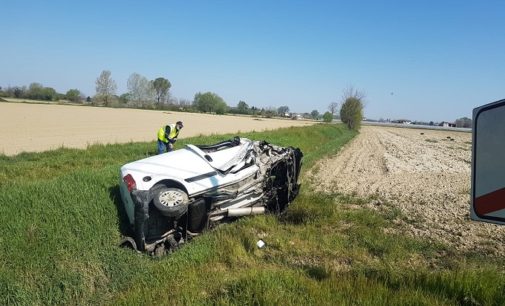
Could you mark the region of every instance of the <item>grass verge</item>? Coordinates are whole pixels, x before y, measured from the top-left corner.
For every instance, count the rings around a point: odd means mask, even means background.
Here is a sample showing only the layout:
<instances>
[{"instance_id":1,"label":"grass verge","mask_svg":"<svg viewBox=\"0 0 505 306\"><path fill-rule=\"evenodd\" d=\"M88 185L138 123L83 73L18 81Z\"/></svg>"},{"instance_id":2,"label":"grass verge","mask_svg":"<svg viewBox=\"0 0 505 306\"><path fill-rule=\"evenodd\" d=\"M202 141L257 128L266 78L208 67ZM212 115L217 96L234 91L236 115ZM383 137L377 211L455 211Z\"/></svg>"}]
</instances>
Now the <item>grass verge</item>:
<instances>
[{"instance_id":1,"label":"grass verge","mask_svg":"<svg viewBox=\"0 0 505 306\"><path fill-rule=\"evenodd\" d=\"M171 256L157 259L115 247L120 238L119 199L117 193L118 169L126 162L154 154L155 143L132 143L122 145L92 146L85 150L62 149L43 153L27 153L12 157L0 156L0 248L0 304L226 304L280 304L284 305L315 304L471 304L499 305L505 303L504 261L496 258L480 258L456 253L445 246L393 234L388 229L395 226L392 221L397 215L382 215L360 207L364 200L346 196L313 193L306 188L281 218L269 215L240 219L236 222L223 225L199 237ZM322 157L334 153L355 135L340 125L318 125L313 127L281 129L269 132L241 134L246 137L266 140L276 144L298 146L305 152L304 167L305 171ZM177 143L210 143L226 139L232 135L215 135L184 140ZM255 242L262 238L267 244L264 249L256 249Z\"/></svg>"}]
</instances>

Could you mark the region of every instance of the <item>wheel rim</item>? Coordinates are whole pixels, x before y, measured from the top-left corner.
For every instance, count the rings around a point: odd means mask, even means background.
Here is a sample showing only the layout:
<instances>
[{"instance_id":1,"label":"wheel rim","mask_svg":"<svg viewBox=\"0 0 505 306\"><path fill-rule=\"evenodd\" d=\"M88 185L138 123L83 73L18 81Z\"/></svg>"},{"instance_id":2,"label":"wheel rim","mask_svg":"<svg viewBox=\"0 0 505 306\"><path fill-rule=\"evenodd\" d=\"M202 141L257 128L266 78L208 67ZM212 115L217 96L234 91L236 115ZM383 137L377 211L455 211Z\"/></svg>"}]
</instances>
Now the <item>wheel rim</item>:
<instances>
[{"instance_id":1,"label":"wheel rim","mask_svg":"<svg viewBox=\"0 0 505 306\"><path fill-rule=\"evenodd\" d=\"M159 199L160 203L165 206L170 207L180 205L184 203L184 198L182 193L177 191L169 190L161 193L160 192Z\"/></svg>"}]
</instances>

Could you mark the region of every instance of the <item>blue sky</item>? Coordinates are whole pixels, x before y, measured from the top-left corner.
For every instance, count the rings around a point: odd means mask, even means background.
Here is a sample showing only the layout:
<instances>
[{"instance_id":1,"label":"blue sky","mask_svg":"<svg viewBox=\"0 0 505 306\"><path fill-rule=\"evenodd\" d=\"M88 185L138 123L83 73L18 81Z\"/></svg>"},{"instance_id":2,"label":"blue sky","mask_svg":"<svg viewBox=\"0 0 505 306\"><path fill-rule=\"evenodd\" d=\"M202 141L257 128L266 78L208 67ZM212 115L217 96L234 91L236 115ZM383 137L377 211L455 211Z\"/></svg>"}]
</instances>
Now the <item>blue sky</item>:
<instances>
[{"instance_id":1,"label":"blue sky","mask_svg":"<svg viewBox=\"0 0 505 306\"><path fill-rule=\"evenodd\" d=\"M32 82L38 82L63 92L76 87L87 95L95 94L94 82L102 70L110 70L120 93L126 92L126 82L130 74L136 72L151 79L161 76L172 81L172 96L192 100L196 92L212 91L220 95L232 107L242 99L252 106L264 107L288 105L292 111L309 112L314 109L324 112L331 101L340 102L343 89L351 85L366 92L365 116L373 118L449 121L471 114L473 107L505 97L505 1L202 1L2 1L0 24L0 86L27 85Z\"/></svg>"}]
</instances>

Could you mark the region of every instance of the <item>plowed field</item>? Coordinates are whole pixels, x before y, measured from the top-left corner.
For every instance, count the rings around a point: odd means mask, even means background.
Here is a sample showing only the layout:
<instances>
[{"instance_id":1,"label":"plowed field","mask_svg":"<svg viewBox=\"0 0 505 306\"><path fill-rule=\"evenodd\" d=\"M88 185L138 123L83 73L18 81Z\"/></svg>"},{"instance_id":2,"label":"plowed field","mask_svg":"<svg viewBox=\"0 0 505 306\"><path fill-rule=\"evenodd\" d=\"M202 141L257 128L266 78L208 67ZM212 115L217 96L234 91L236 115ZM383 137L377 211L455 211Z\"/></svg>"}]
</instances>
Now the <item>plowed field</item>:
<instances>
[{"instance_id":1,"label":"plowed field","mask_svg":"<svg viewBox=\"0 0 505 306\"><path fill-rule=\"evenodd\" d=\"M469 219L471 163L471 133L367 126L361 129L360 134L336 156L322 161L315 167L310 177L316 189L321 192L339 193L358 196L369 199L368 206L378 210L399 209L403 216L396 221L411 235L449 244L460 250L499 255L505 254L505 226L500 226L472 221Z\"/></svg>"}]
</instances>

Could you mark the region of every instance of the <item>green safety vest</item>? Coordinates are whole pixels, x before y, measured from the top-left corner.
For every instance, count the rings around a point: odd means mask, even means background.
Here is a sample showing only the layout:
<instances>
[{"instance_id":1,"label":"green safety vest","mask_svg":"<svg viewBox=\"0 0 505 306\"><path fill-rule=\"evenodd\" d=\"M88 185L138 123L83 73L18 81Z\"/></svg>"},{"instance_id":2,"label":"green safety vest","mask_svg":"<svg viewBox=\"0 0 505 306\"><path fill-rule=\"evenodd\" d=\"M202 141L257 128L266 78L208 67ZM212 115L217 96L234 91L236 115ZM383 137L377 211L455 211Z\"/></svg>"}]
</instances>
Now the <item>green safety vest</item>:
<instances>
[{"instance_id":1,"label":"green safety vest","mask_svg":"<svg viewBox=\"0 0 505 306\"><path fill-rule=\"evenodd\" d=\"M160 128L158 132L158 140L159 140L166 143L168 142L168 140L165 135L165 131L166 127L164 126ZM179 132L180 131L176 130L176 125L174 124L170 124L170 131L169 138L172 139L177 138Z\"/></svg>"}]
</instances>

